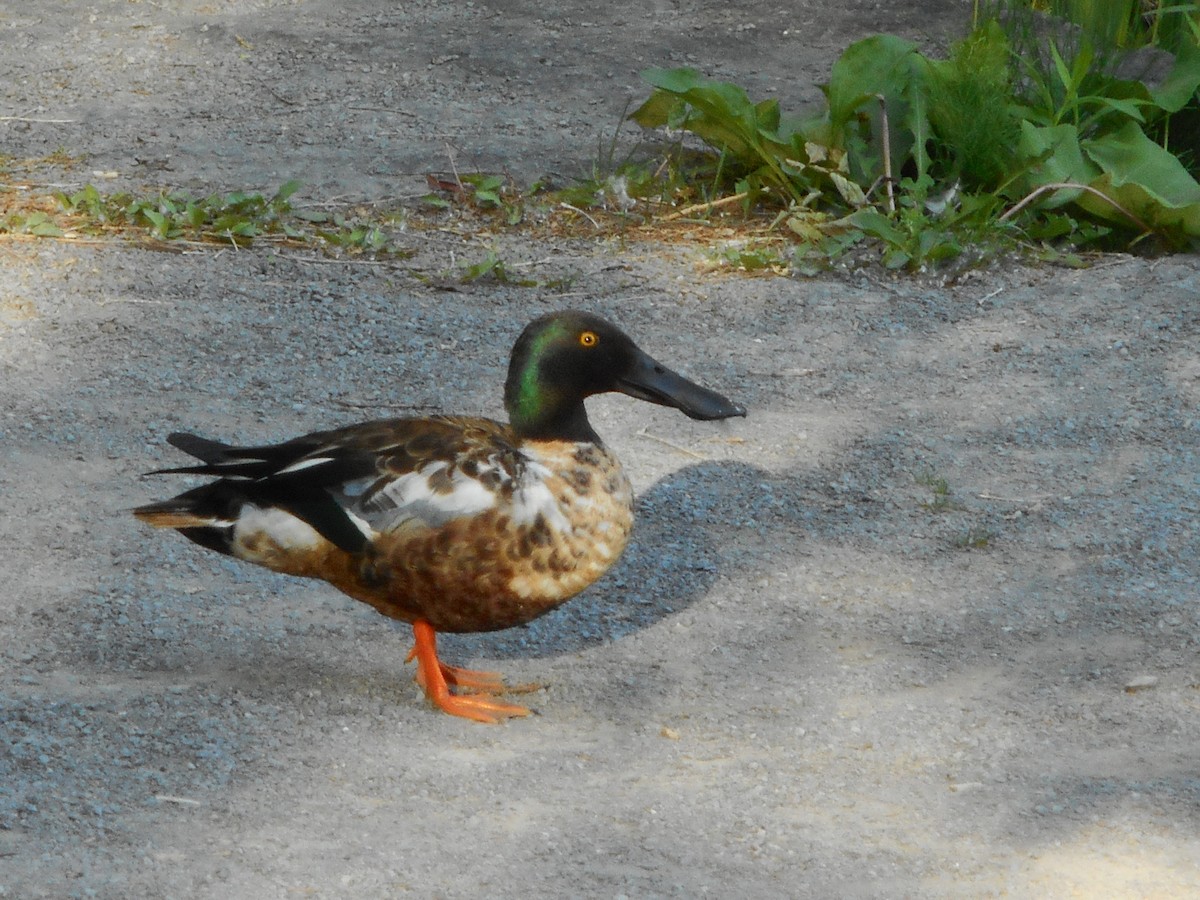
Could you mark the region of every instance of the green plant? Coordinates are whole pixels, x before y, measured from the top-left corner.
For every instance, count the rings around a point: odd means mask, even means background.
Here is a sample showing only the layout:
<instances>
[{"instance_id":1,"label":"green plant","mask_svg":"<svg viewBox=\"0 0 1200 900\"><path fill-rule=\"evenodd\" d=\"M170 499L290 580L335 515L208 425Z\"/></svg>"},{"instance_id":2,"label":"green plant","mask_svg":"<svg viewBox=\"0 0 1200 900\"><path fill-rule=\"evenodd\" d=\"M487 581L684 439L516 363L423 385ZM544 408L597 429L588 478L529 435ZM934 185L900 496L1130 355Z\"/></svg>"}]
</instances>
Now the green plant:
<instances>
[{"instance_id":1,"label":"green plant","mask_svg":"<svg viewBox=\"0 0 1200 900\"><path fill-rule=\"evenodd\" d=\"M708 79L691 69L651 69L642 74L655 90L630 117L647 128L666 127L688 131L710 144L720 181L713 185L747 209L764 204L782 209L774 223L785 224L804 244L801 269L871 240L881 247L885 266L917 268L957 256L969 242L1003 247L1021 239L1078 247L1119 238L1129 243L1153 234L1174 245L1200 241L1200 185L1185 164L1194 163L1198 142L1179 138L1200 95L1200 11L1158 4L1144 42L1171 33L1155 50L1165 69L1161 78L1129 75L1127 61L1112 35L1128 41L1137 1L1050 3L1092 13L1100 25L1074 26L1033 13L1026 2L977 4L975 28L942 60L929 59L901 38L880 34L850 46L835 63L825 88L826 109L805 119L782 115L775 100L754 101L738 86ZM1191 126L1200 134L1199 109Z\"/></svg>"},{"instance_id":2,"label":"green plant","mask_svg":"<svg viewBox=\"0 0 1200 900\"><path fill-rule=\"evenodd\" d=\"M61 237L64 233L63 229L56 223L48 213L40 210L14 211L0 217L0 233L21 234L37 237Z\"/></svg>"},{"instance_id":3,"label":"green plant","mask_svg":"<svg viewBox=\"0 0 1200 900\"><path fill-rule=\"evenodd\" d=\"M1016 164L1015 146L1020 136L1019 112L1012 102L1013 82L1009 44L997 24L992 22L970 33L967 38L953 46L947 61L927 61L925 73L928 102L930 170L942 183L959 181L968 192L994 191Z\"/></svg>"},{"instance_id":4,"label":"green plant","mask_svg":"<svg viewBox=\"0 0 1200 900\"><path fill-rule=\"evenodd\" d=\"M954 539L954 545L960 549L984 549L989 546L994 536L993 532L985 526L972 526Z\"/></svg>"},{"instance_id":5,"label":"green plant","mask_svg":"<svg viewBox=\"0 0 1200 900\"><path fill-rule=\"evenodd\" d=\"M993 229L989 234L987 226L995 209L995 204L988 204L985 196L970 196L953 206L949 202L931 201L928 195L933 185L932 179L927 175L917 180L903 179L900 184L897 214L888 216L872 208L857 210L845 220L866 235L879 241L883 248L881 261L885 267L917 269L949 260L960 255L970 238L979 243L986 241L998 242L1001 236Z\"/></svg>"},{"instance_id":6,"label":"green plant","mask_svg":"<svg viewBox=\"0 0 1200 900\"><path fill-rule=\"evenodd\" d=\"M315 234L330 245L341 249L376 253L386 250L390 244L387 233L373 223L360 223L346 220L342 215L332 216L333 229L317 228Z\"/></svg>"},{"instance_id":7,"label":"green plant","mask_svg":"<svg viewBox=\"0 0 1200 900\"><path fill-rule=\"evenodd\" d=\"M1156 0L984 0L975 0L972 20L977 24L982 20L1006 13L1023 14L1027 12L1042 13L1077 26L1088 39L1104 47L1131 48L1146 46L1158 46L1173 50L1177 49L1184 43L1200 39L1200 9L1193 3Z\"/></svg>"},{"instance_id":8,"label":"green plant","mask_svg":"<svg viewBox=\"0 0 1200 900\"><path fill-rule=\"evenodd\" d=\"M430 184L435 190L421 199L435 208L449 209L453 203L465 204L481 211L502 211L508 225L517 225L523 217L523 207L520 195L503 176L486 173L455 173L452 177L429 177ZM526 193L534 193L535 188Z\"/></svg>"},{"instance_id":9,"label":"green plant","mask_svg":"<svg viewBox=\"0 0 1200 900\"><path fill-rule=\"evenodd\" d=\"M245 244L264 234L275 233L299 237L301 232L288 222L290 210L289 198L301 187L298 181L286 182L272 197L242 192L197 198L179 192L165 193L152 197L139 197L126 193L103 195L91 184L72 195L57 194L63 212L78 219L79 229L94 231L110 228L129 228L142 229L158 240L190 239Z\"/></svg>"},{"instance_id":10,"label":"green plant","mask_svg":"<svg viewBox=\"0 0 1200 900\"><path fill-rule=\"evenodd\" d=\"M750 274L764 274L785 272L789 267L789 260L780 250L778 246L750 241L737 241L712 250L709 254L709 261L712 268L723 269L731 269Z\"/></svg>"},{"instance_id":11,"label":"green plant","mask_svg":"<svg viewBox=\"0 0 1200 900\"><path fill-rule=\"evenodd\" d=\"M575 179L573 184L549 192L549 200L564 207L578 211L586 209L606 209L622 215L632 212L640 201L666 201L684 196L691 187L681 173L687 168L694 183L704 177L699 174L704 164L703 159L691 153L693 161L700 160L700 166L690 166L685 160L689 153L678 139L666 145L636 143L620 154L621 125L626 121L629 105L628 101L609 136L597 138L597 151L589 172Z\"/></svg>"},{"instance_id":12,"label":"green plant","mask_svg":"<svg viewBox=\"0 0 1200 900\"><path fill-rule=\"evenodd\" d=\"M537 281L533 279L523 279L515 276L508 265L492 250L488 250L483 259L478 262L461 266L458 272L458 280L463 283L467 283L490 279L502 284L524 287L532 287L537 285Z\"/></svg>"},{"instance_id":13,"label":"green plant","mask_svg":"<svg viewBox=\"0 0 1200 900\"><path fill-rule=\"evenodd\" d=\"M960 507L952 497L952 493L945 478L935 475L932 471L915 475L916 483L929 488L931 492L931 498L927 501L921 503L922 508L935 513L939 513L959 509Z\"/></svg>"},{"instance_id":14,"label":"green plant","mask_svg":"<svg viewBox=\"0 0 1200 900\"><path fill-rule=\"evenodd\" d=\"M272 195L244 192L196 197L177 191L141 196L125 192L106 195L90 184L70 194L58 193L50 197L25 198L17 205L0 203L0 233L53 237L120 235L126 238L143 238L156 242L189 241L244 246L262 238L339 253L365 253L396 258L410 256L413 252L396 245L394 235L405 218L404 211L377 213L361 209L349 210L293 209L290 200L301 184L290 180Z\"/></svg>"},{"instance_id":15,"label":"green plant","mask_svg":"<svg viewBox=\"0 0 1200 900\"><path fill-rule=\"evenodd\" d=\"M792 157L802 161L805 156L799 133L791 122L782 120L777 100L752 103L742 88L732 84L706 79L693 69L647 69L641 76L657 89L629 118L646 128L666 127L690 131L721 151L717 175L733 183L742 182L745 190L768 192L773 190L797 203L803 201L805 193L800 172Z\"/></svg>"}]
</instances>

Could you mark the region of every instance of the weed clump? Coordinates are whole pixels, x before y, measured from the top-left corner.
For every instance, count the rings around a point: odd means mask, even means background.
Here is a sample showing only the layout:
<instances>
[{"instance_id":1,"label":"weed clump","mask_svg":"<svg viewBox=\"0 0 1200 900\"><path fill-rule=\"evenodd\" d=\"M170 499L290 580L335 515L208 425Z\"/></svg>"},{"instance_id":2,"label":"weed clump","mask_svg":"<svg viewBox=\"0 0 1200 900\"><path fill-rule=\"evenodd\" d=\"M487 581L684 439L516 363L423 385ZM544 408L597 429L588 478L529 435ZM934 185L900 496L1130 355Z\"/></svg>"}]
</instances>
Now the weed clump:
<instances>
[{"instance_id":1,"label":"weed clump","mask_svg":"<svg viewBox=\"0 0 1200 900\"><path fill-rule=\"evenodd\" d=\"M1153 6L1153 27L1140 32L1130 23L1145 22L1143 5L1133 0L1103 4L1050 2L1051 17L1017 0L978 5L973 29L943 61L927 58L910 41L880 34L851 45L836 62L824 90L827 108L806 118L786 117L774 100L753 101L736 85L707 79L693 69L649 70L642 75L655 90L630 117L645 127L685 130L712 146L725 182L718 188L779 211L776 218L804 242L796 257L805 265L836 258L866 238L880 245L885 266L917 268L959 255L970 244L1039 246L1046 254L1133 246L1151 237L1158 248L1200 245L1200 183L1196 179L1196 144L1171 135L1194 134L1200 119L1200 12L1189 6ZM1130 66L1138 44L1149 44L1158 62L1158 77Z\"/></svg>"}]
</instances>

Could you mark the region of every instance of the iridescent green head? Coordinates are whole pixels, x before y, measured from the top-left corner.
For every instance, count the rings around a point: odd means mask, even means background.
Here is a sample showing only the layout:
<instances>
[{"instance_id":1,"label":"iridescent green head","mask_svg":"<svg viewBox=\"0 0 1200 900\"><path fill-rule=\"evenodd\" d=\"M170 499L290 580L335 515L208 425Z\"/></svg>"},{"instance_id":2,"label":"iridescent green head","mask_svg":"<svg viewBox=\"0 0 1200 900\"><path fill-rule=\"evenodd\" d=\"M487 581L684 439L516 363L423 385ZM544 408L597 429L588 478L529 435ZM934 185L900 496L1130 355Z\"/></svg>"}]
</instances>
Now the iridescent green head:
<instances>
[{"instance_id":1,"label":"iridescent green head","mask_svg":"<svg viewBox=\"0 0 1200 900\"><path fill-rule=\"evenodd\" d=\"M661 405L675 407L694 419L710 420L746 415L745 408L676 374L640 350L620 329L598 316L582 312L568 311L543 316L529 323L513 347L505 390L505 405L514 431L522 438L599 441L587 418L583 400L593 394L615 391Z\"/></svg>"}]
</instances>

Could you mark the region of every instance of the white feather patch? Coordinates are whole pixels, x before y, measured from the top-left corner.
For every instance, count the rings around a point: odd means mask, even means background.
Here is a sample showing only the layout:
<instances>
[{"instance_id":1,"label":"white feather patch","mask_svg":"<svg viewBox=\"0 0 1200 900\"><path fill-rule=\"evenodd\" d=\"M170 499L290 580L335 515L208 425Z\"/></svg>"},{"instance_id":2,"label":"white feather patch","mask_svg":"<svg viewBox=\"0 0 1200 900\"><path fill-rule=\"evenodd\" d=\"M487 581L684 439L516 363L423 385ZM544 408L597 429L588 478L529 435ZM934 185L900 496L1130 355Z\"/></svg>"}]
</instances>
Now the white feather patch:
<instances>
[{"instance_id":1,"label":"white feather patch","mask_svg":"<svg viewBox=\"0 0 1200 900\"><path fill-rule=\"evenodd\" d=\"M275 474L288 474L301 471L331 462L333 461L331 457L313 457L299 460L288 466L278 470Z\"/></svg>"},{"instance_id":2,"label":"white feather patch","mask_svg":"<svg viewBox=\"0 0 1200 900\"><path fill-rule=\"evenodd\" d=\"M307 550L318 546L325 541L312 526L286 511L274 507L263 508L247 503L242 508L235 527L233 544L245 549L245 540L258 536L264 536L279 547L295 550Z\"/></svg>"},{"instance_id":3,"label":"white feather patch","mask_svg":"<svg viewBox=\"0 0 1200 900\"><path fill-rule=\"evenodd\" d=\"M355 526L368 540L372 540L376 538L378 534L367 521L357 515L353 511L343 508L347 516Z\"/></svg>"},{"instance_id":4,"label":"white feather patch","mask_svg":"<svg viewBox=\"0 0 1200 900\"><path fill-rule=\"evenodd\" d=\"M570 529L570 523L562 511L557 498L551 489L546 485L545 479L552 474L547 467L531 460L527 465L521 483L513 495L512 512L513 521L519 525L532 525L541 515L550 528L561 531Z\"/></svg>"},{"instance_id":5,"label":"white feather patch","mask_svg":"<svg viewBox=\"0 0 1200 900\"><path fill-rule=\"evenodd\" d=\"M432 527L457 518L471 516L495 507L497 503L497 495L475 478L468 476L457 470L450 476L450 491L436 491L431 487L430 478L441 475L447 468L446 462L435 462L417 471L396 478L361 503L360 508L380 531L391 530L406 522L418 520ZM361 487L347 485L351 490L361 494Z\"/></svg>"}]
</instances>

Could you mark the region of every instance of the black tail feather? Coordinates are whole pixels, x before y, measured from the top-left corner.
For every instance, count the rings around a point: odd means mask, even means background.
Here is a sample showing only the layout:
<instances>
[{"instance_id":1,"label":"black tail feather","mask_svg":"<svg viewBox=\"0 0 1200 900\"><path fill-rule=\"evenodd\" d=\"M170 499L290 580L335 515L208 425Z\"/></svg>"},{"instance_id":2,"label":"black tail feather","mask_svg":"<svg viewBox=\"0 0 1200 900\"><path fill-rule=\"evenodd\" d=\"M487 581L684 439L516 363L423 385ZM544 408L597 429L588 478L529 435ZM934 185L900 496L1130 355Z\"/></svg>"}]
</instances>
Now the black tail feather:
<instances>
[{"instance_id":1,"label":"black tail feather","mask_svg":"<svg viewBox=\"0 0 1200 900\"><path fill-rule=\"evenodd\" d=\"M328 490L346 480L371 474L375 465L370 455L335 455L292 471L280 471L321 446L318 436L308 436L281 444L242 448L180 431L167 436L170 444L200 460L203 464L154 470L151 474L186 474L215 476L221 480L191 490L163 503L143 507L134 512L152 523L155 516L200 545L226 553L232 530L223 522L234 522L246 503L263 508L278 507L306 522L326 539L348 553L357 554L367 550L368 539ZM188 522L181 527L168 518L175 513L215 520L212 527Z\"/></svg>"},{"instance_id":2,"label":"black tail feather","mask_svg":"<svg viewBox=\"0 0 1200 900\"><path fill-rule=\"evenodd\" d=\"M175 528L191 540L207 548L228 554L234 523L247 503L262 508L277 507L306 522L324 538L348 553L354 554L366 552L369 540L327 491L320 489L298 494L270 482L261 483L233 481L223 479L194 488L168 500L133 509L134 514L153 524ZM192 524L197 520L211 520L212 524ZM180 518L186 522L181 528Z\"/></svg>"},{"instance_id":3,"label":"black tail feather","mask_svg":"<svg viewBox=\"0 0 1200 900\"><path fill-rule=\"evenodd\" d=\"M193 434L182 432L175 432L168 435L167 439L170 444L186 453L211 465L227 461L231 458L229 451L235 449L230 445Z\"/></svg>"},{"instance_id":4,"label":"black tail feather","mask_svg":"<svg viewBox=\"0 0 1200 900\"><path fill-rule=\"evenodd\" d=\"M260 447L238 447L184 432L175 432L168 435L167 442L184 452L202 461L204 465L173 467L155 470L148 474L186 474L211 475L225 477L259 478L271 475L278 466L278 459L296 451L279 450L283 445Z\"/></svg>"}]
</instances>

